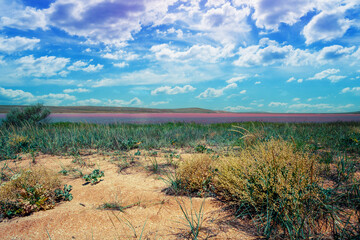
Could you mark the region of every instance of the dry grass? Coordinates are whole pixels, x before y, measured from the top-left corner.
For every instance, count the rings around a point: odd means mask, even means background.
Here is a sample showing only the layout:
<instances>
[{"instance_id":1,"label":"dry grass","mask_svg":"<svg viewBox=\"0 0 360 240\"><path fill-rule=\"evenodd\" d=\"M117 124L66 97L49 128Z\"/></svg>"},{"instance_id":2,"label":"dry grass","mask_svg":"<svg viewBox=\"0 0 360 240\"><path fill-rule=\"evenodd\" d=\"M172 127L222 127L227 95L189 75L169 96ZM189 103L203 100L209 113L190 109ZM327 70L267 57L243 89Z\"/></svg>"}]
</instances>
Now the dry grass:
<instances>
[{"instance_id":1,"label":"dry grass","mask_svg":"<svg viewBox=\"0 0 360 240\"><path fill-rule=\"evenodd\" d=\"M277 236L272 232L280 230L281 234L286 234L296 238L300 238L304 237L312 231L312 222L318 218L318 213L317 204L311 204L314 202L320 203L321 194L315 184L318 182L317 173L317 165L315 161L315 157L296 151L294 145L281 139L279 140L272 139L270 141L258 143L252 147L245 148L236 156L222 159L218 165L218 173L214 183L216 191L223 199L239 207L239 211L250 211L252 216L256 216L263 233L268 236Z\"/></svg>"},{"instance_id":2,"label":"dry grass","mask_svg":"<svg viewBox=\"0 0 360 240\"><path fill-rule=\"evenodd\" d=\"M196 193L203 194L209 191L210 184L213 177L212 167L214 163L210 155L204 154L199 155L195 155L191 158L185 160L181 162L177 170L177 174L179 179L181 183L181 187L190 193Z\"/></svg>"},{"instance_id":3,"label":"dry grass","mask_svg":"<svg viewBox=\"0 0 360 240\"><path fill-rule=\"evenodd\" d=\"M39 168L35 169L30 169L22 170L14 174L9 181L3 183L0 187L0 207L1 205L0 214L4 217L10 217L20 215L26 215L32 212L36 211L49 209L54 207L56 196L54 190L60 188L61 183L57 175L43 168Z\"/></svg>"}]
</instances>

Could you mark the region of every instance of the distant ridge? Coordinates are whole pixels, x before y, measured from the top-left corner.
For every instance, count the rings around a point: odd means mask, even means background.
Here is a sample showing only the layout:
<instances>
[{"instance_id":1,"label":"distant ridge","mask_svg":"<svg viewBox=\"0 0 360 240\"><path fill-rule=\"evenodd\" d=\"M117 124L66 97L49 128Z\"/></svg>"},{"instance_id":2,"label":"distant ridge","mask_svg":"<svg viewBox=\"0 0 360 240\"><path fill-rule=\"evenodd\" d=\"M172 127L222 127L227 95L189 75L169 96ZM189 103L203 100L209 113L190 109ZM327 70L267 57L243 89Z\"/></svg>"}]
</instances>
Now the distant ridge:
<instances>
[{"instance_id":1,"label":"distant ridge","mask_svg":"<svg viewBox=\"0 0 360 240\"><path fill-rule=\"evenodd\" d=\"M224 113L227 111L215 111L206 109L198 108L189 108L167 109L146 108L126 107L121 107L89 106L45 106L53 113ZM0 105L0 113L5 113L9 112L11 108L21 107L27 107L23 105Z\"/></svg>"}]
</instances>

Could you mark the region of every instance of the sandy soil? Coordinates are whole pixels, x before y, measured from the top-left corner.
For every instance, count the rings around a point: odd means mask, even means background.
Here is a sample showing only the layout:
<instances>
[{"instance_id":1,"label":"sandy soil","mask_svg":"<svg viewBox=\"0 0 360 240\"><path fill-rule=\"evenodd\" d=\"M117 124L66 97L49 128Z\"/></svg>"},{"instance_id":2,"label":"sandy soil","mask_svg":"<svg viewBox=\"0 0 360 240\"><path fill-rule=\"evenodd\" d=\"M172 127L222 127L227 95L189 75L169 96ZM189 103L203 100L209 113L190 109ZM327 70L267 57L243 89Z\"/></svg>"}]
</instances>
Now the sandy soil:
<instances>
[{"instance_id":1,"label":"sandy soil","mask_svg":"<svg viewBox=\"0 0 360 240\"><path fill-rule=\"evenodd\" d=\"M31 157L24 155L20 161L8 161L7 164L12 168L37 167L42 166L57 172L64 168L70 171L68 176L60 176L64 184L72 185L73 200L69 202L62 202L53 209L34 213L28 216L0 222L0 239L115 239L189 239L189 228L181 211L179 203L190 211L192 202L192 210L197 211L204 203L204 222L201 229L200 239L255 239L254 231L249 223L234 219L230 212L225 211L222 204L213 198L193 198L170 196L163 192L168 185L160 178L161 174L156 174L150 171L152 161L156 160L163 171L167 168L168 158L159 149L158 156L154 157L143 151L141 156L134 156L134 151L126 154L129 156L122 157L117 153L97 153L85 150L77 163L73 163L74 157L41 155L36 157L36 164L32 163ZM99 183L94 185L88 184L84 186L84 179L76 176L78 172L70 173L74 167L86 174L99 167L106 174ZM122 212L118 211L98 209L101 204L115 202L123 206L134 205ZM134 158L134 162L127 168L120 172L118 166L124 158ZM182 159L192 156L182 152L178 152Z\"/></svg>"}]
</instances>

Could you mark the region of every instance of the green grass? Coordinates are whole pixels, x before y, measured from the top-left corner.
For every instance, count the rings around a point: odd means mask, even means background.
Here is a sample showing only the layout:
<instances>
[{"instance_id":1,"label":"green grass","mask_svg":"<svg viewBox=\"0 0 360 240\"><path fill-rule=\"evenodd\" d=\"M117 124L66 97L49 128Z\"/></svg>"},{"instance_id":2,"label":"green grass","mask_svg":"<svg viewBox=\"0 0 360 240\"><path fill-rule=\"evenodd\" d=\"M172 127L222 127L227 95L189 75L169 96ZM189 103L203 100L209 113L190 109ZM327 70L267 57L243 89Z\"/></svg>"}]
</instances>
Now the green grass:
<instances>
[{"instance_id":1,"label":"green grass","mask_svg":"<svg viewBox=\"0 0 360 240\"><path fill-rule=\"evenodd\" d=\"M37 126L26 125L22 127L0 127L0 159L16 158L17 153L34 151L58 155L65 153L78 153L80 149L96 149L106 151L113 151L117 150L126 151L136 148L149 150L153 149L193 147L201 144L218 148L237 146L245 146L249 142L238 133L231 130L234 124L211 124L207 125L191 123L175 123L138 125L134 124L113 124L109 125L77 123L56 123ZM260 141L275 137L280 137L286 140L292 139L300 149L312 151L329 148L335 151L346 151L356 154L360 153L360 123L288 123L247 123L238 123L234 125L247 129L250 133L262 132Z\"/></svg>"}]
</instances>

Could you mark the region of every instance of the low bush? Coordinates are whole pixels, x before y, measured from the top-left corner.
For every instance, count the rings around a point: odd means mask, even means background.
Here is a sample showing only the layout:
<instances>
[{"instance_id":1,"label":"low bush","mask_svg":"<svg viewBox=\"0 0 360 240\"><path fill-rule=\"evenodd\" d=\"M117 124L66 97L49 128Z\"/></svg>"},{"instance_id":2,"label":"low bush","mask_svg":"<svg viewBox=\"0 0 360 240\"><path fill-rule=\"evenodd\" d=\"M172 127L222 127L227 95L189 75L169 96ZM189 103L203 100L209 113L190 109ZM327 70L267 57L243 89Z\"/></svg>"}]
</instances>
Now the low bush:
<instances>
[{"instance_id":1,"label":"low bush","mask_svg":"<svg viewBox=\"0 0 360 240\"><path fill-rule=\"evenodd\" d=\"M42 168L38 169L32 169L22 170L14 174L9 181L3 183L0 187L0 219L5 217L10 218L16 216L24 216L36 211L52 209L57 201L66 200L70 201L72 197L70 193L71 187L64 186L64 191L60 189L61 183L58 177L54 173Z\"/></svg>"},{"instance_id":2,"label":"low bush","mask_svg":"<svg viewBox=\"0 0 360 240\"><path fill-rule=\"evenodd\" d=\"M6 119L2 122L7 126L16 126L16 127L25 125L26 124L32 125L36 125L42 122L46 121L46 120L50 114L50 111L41 104L35 104L37 105L32 105L27 107L21 108L12 108L8 114L6 115Z\"/></svg>"},{"instance_id":3,"label":"low bush","mask_svg":"<svg viewBox=\"0 0 360 240\"><path fill-rule=\"evenodd\" d=\"M302 152L296 151L296 146L281 139L277 140L272 139L264 142L259 142L252 146L242 150L236 156L222 159L218 165L216 178L214 182L216 192L225 200L236 206L238 210L237 215L242 216L248 215L254 220L262 233L268 238L288 237L292 239L303 239L317 234L317 224L325 217L326 213L324 203L326 195L322 189L317 186L317 166L314 157Z\"/></svg>"}]
</instances>

